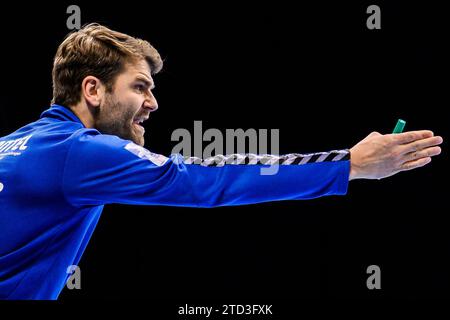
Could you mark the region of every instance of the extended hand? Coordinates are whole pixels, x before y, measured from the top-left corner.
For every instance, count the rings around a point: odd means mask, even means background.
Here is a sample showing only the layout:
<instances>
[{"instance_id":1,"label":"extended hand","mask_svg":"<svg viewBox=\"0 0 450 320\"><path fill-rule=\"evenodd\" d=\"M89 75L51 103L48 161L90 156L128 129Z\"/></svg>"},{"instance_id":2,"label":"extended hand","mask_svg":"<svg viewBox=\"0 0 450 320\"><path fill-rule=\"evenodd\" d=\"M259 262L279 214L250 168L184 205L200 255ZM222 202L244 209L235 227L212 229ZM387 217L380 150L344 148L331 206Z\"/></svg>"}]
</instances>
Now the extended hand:
<instances>
[{"instance_id":1,"label":"extended hand","mask_svg":"<svg viewBox=\"0 0 450 320\"><path fill-rule=\"evenodd\" d=\"M399 172L418 168L430 163L431 157L441 153L441 148L437 146L443 142L442 136L434 136L433 132L428 130L421 131L413 131L397 134L387 134L383 135L377 132L373 132L350 149L351 155L351 167L349 180L358 179L380 179L391 176Z\"/></svg>"}]
</instances>

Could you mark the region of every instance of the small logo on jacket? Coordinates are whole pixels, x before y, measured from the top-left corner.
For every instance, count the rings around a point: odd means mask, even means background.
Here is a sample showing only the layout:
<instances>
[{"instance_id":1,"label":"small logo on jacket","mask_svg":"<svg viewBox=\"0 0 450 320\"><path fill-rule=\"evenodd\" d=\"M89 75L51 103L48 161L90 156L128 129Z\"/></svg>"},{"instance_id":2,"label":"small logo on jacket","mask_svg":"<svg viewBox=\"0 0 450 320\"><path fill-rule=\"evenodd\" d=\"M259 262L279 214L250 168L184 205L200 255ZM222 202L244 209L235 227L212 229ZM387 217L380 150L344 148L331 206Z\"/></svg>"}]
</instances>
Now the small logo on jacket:
<instances>
[{"instance_id":1,"label":"small logo on jacket","mask_svg":"<svg viewBox=\"0 0 450 320\"><path fill-rule=\"evenodd\" d=\"M0 160L7 156L16 156L21 155L22 151L26 150L29 147L25 144L27 144L32 135L29 135L18 139L12 140L10 140L0 141Z\"/></svg>"},{"instance_id":2,"label":"small logo on jacket","mask_svg":"<svg viewBox=\"0 0 450 320\"><path fill-rule=\"evenodd\" d=\"M157 154L153 153L146 149L134 143L130 142L124 148L130 152L143 159L149 160L153 163L158 166L162 166L163 165L167 162L168 158L162 155Z\"/></svg>"}]
</instances>

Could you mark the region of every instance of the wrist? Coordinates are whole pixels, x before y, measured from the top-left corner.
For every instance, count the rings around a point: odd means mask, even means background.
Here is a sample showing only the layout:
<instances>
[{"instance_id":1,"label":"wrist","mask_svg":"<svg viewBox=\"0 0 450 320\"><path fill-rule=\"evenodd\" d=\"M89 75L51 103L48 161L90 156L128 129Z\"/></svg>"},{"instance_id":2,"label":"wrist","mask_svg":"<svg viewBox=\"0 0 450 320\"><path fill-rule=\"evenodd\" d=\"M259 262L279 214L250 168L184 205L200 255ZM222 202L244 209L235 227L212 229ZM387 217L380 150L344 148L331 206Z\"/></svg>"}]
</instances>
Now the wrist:
<instances>
[{"instance_id":1,"label":"wrist","mask_svg":"<svg viewBox=\"0 0 450 320\"><path fill-rule=\"evenodd\" d=\"M349 181L354 180L359 178L359 175L358 177L359 172L358 167L355 160L356 160L356 158L354 153L355 152L350 149L350 168L349 177Z\"/></svg>"},{"instance_id":2,"label":"wrist","mask_svg":"<svg viewBox=\"0 0 450 320\"><path fill-rule=\"evenodd\" d=\"M352 162L350 162L350 166L349 181L357 179L357 177L356 173L352 164Z\"/></svg>"}]
</instances>

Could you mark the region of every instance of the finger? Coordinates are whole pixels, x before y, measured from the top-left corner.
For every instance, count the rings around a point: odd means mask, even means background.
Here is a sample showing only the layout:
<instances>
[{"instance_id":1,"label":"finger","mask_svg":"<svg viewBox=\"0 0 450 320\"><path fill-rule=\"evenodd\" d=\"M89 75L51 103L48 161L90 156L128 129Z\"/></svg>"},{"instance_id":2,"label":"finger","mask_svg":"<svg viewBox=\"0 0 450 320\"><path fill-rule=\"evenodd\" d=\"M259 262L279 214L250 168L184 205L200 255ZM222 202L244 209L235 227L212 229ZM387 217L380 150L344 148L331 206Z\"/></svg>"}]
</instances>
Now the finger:
<instances>
[{"instance_id":1,"label":"finger","mask_svg":"<svg viewBox=\"0 0 450 320\"><path fill-rule=\"evenodd\" d=\"M415 160L417 159L430 157L438 155L442 152L440 147L430 147L421 150L408 153L404 156L404 162L409 161Z\"/></svg>"},{"instance_id":2,"label":"finger","mask_svg":"<svg viewBox=\"0 0 450 320\"><path fill-rule=\"evenodd\" d=\"M434 136L436 137L432 137L420 140L417 140L413 142L406 144L402 145L402 149L401 152L404 153L419 151L420 150L434 146L440 145L443 141L443 138L439 136Z\"/></svg>"},{"instance_id":3,"label":"finger","mask_svg":"<svg viewBox=\"0 0 450 320\"><path fill-rule=\"evenodd\" d=\"M419 131L413 131L397 134L390 134L391 137L396 144L405 144L418 140L429 138L433 136L434 134L432 131L428 130L421 130Z\"/></svg>"},{"instance_id":4,"label":"finger","mask_svg":"<svg viewBox=\"0 0 450 320\"><path fill-rule=\"evenodd\" d=\"M423 158L411 161L406 162L401 165L400 170L401 171L406 171L421 167L431 162L431 157L425 157L427 158Z\"/></svg>"}]
</instances>

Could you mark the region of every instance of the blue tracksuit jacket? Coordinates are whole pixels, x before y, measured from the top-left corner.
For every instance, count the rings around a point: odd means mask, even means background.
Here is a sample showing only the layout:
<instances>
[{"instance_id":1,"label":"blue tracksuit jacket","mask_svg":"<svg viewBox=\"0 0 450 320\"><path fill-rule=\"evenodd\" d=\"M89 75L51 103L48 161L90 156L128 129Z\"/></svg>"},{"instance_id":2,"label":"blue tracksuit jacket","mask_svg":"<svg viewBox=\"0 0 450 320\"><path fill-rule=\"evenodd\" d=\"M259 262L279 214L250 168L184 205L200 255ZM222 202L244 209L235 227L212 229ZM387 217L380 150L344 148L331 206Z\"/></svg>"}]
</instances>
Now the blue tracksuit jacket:
<instances>
[{"instance_id":1,"label":"blue tracksuit jacket","mask_svg":"<svg viewBox=\"0 0 450 320\"><path fill-rule=\"evenodd\" d=\"M341 195L347 192L350 163L348 150L337 150L329 152L309 154L292 154L280 156L232 155L203 159L193 157L185 158L178 154L167 157L155 154L131 142L84 127L80 120L67 108L53 104L39 119L0 139L0 299L57 299L69 276L67 270L69 266L77 265L95 228L105 204L116 203L142 205L160 205L206 207L251 204L269 201L307 199L329 195ZM275 163L279 165L277 175L261 175L261 168Z\"/></svg>"}]
</instances>

